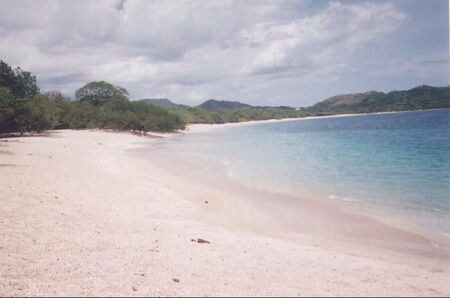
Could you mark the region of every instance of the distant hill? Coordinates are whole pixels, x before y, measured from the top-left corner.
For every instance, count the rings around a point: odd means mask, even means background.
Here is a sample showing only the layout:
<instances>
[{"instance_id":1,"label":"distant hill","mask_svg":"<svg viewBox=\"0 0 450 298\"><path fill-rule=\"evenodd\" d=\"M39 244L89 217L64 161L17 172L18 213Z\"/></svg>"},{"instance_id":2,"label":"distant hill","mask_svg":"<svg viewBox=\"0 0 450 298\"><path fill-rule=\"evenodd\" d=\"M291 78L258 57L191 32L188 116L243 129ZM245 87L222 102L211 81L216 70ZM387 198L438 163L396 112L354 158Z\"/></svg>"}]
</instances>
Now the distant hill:
<instances>
[{"instance_id":1,"label":"distant hill","mask_svg":"<svg viewBox=\"0 0 450 298\"><path fill-rule=\"evenodd\" d=\"M294 118L300 117L345 114L371 113L378 112L403 111L443 108L450 108L450 86L444 87L434 87L423 85L409 90L401 91L392 91L388 93L373 91L361 93L339 95L331 97L323 101L309 107L303 108L295 108L284 106L275 107L263 106L254 106L234 101L229 101L210 99L197 106L193 107L185 105L176 104L167 99L143 99L142 101L166 109L169 113L178 117L184 123L221 123L271 119Z\"/></svg>"},{"instance_id":2,"label":"distant hill","mask_svg":"<svg viewBox=\"0 0 450 298\"><path fill-rule=\"evenodd\" d=\"M245 104L235 101L225 101L223 100L219 101L214 99L210 99L197 106L199 108L208 111L229 110L237 110L245 108L249 108L253 106L246 104Z\"/></svg>"},{"instance_id":3,"label":"distant hill","mask_svg":"<svg viewBox=\"0 0 450 298\"><path fill-rule=\"evenodd\" d=\"M442 108L450 108L450 86L444 87L435 87L423 85L404 91L392 91L388 93L372 91L361 93L340 95L334 96L304 109L308 113L316 115L325 115L349 113L368 113L377 112L400 111L416 110Z\"/></svg>"},{"instance_id":4,"label":"distant hill","mask_svg":"<svg viewBox=\"0 0 450 298\"><path fill-rule=\"evenodd\" d=\"M160 107L167 108L171 108L179 106L179 105L174 103L168 99L164 98L158 98L154 99L143 99L138 101L147 103Z\"/></svg>"}]
</instances>

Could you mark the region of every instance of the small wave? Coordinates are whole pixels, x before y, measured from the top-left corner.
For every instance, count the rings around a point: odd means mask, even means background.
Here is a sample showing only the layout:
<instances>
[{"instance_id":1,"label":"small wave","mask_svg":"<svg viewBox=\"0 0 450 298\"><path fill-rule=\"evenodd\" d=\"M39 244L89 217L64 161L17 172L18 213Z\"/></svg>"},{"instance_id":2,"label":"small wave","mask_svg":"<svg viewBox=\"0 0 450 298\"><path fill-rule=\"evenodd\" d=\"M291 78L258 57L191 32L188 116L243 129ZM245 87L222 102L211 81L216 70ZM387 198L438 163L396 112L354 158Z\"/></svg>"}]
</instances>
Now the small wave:
<instances>
[{"instance_id":1,"label":"small wave","mask_svg":"<svg viewBox=\"0 0 450 298\"><path fill-rule=\"evenodd\" d=\"M342 200L348 202L359 202L361 201L356 199L345 197L343 197Z\"/></svg>"},{"instance_id":2,"label":"small wave","mask_svg":"<svg viewBox=\"0 0 450 298\"><path fill-rule=\"evenodd\" d=\"M432 211L438 213L443 214L447 213L445 212L447 211L436 208L431 208Z\"/></svg>"},{"instance_id":3,"label":"small wave","mask_svg":"<svg viewBox=\"0 0 450 298\"><path fill-rule=\"evenodd\" d=\"M360 200L355 199L347 197L340 197L337 195L332 194L328 196L328 199L333 200L338 200L338 199L343 201L350 202L360 202Z\"/></svg>"},{"instance_id":4,"label":"small wave","mask_svg":"<svg viewBox=\"0 0 450 298\"><path fill-rule=\"evenodd\" d=\"M328 199L333 200L335 200L339 198L339 196L335 195L330 195L329 194Z\"/></svg>"}]
</instances>

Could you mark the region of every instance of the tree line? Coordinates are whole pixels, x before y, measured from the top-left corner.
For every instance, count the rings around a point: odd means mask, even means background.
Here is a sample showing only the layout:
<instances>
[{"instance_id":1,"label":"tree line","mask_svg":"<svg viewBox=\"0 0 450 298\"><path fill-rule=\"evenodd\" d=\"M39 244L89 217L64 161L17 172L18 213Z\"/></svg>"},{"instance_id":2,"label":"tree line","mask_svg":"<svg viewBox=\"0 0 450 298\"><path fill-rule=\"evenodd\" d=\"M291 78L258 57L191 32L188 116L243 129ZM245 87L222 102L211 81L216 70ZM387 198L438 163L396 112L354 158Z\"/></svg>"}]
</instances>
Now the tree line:
<instances>
[{"instance_id":1,"label":"tree line","mask_svg":"<svg viewBox=\"0 0 450 298\"><path fill-rule=\"evenodd\" d=\"M184 123L195 123L216 124L252 121L273 119L294 118L298 118L310 116L310 114L301 109L297 109L290 107L282 107L284 106L276 107L260 106L248 107L231 110L222 109L220 110L206 111L200 108L184 106L180 106L176 107L170 107L168 110L181 118Z\"/></svg>"},{"instance_id":2,"label":"tree line","mask_svg":"<svg viewBox=\"0 0 450 298\"><path fill-rule=\"evenodd\" d=\"M58 91L41 92L36 82L36 77L18 67L14 69L5 62L0 60L0 134L19 133L57 129L72 129L95 128L143 131L171 131L184 128L184 123L179 116L159 107L144 103L130 101L127 89L102 81L91 82L78 89L75 93L75 100L71 100Z\"/></svg>"},{"instance_id":3,"label":"tree line","mask_svg":"<svg viewBox=\"0 0 450 298\"><path fill-rule=\"evenodd\" d=\"M96 81L88 83L75 91L75 100L71 100L58 91L41 92L37 84L35 76L19 67L14 69L5 62L0 60L0 135L7 135L12 133L38 132L43 130L96 128L139 131L143 132L154 131L166 132L184 128L186 123L220 123L283 118L307 116L304 112L288 107L252 107L233 110L207 111L199 108L186 106L160 107L145 101L130 101L128 92L125 88L102 81Z\"/></svg>"}]
</instances>

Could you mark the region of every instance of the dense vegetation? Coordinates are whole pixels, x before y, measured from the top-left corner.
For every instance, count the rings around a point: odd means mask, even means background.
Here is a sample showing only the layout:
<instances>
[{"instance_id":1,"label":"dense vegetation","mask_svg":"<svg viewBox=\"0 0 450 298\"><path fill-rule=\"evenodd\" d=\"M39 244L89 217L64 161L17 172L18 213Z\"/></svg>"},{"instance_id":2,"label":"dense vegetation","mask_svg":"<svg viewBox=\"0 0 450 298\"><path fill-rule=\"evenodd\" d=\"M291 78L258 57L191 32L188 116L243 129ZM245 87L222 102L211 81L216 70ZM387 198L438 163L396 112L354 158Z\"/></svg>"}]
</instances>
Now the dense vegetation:
<instances>
[{"instance_id":1,"label":"dense vegetation","mask_svg":"<svg viewBox=\"0 0 450 298\"><path fill-rule=\"evenodd\" d=\"M42 131L40 130L70 128L74 129L85 128L98 128L145 131L170 131L184 128L184 122L176 115L162 108L141 102L128 101L128 92L123 88L103 81L89 83L76 91L76 100L71 101L59 92L51 92L41 93L36 83L36 78L29 73L18 68L14 70L4 62L0 60L0 134L7 134L13 132Z\"/></svg>"},{"instance_id":2,"label":"dense vegetation","mask_svg":"<svg viewBox=\"0 0 450 298\"><path fill-rule=\"evenodd\" d=\"M176 104L166 99L145 99L140 101L167 108L172 113L176 115L185 123L202 123L211 124L218 123L239 122L255 120L279 119L284 118L304 117L309 115L307 112L290 107L269 107L253 106L234 101L219 101L211 99L195 107Z\"/></svg>"},{"instance_id":3,"label":"dense vegetation","mask_svg":"<svg viewBox=\"0 0 450 298\"><path fill-rule=\"evenodd\" d=\"M246 108L235 110L229 110L207 111L194 107L181 106L181 107L170 108L168 111L176 115L185 123L197 123L216 124L234 122L240 122L254 120L279 119L284 118L303 117L308 115L293 108L283 107L258 107Z\"/></svg>"},{"instance_id":4,"label":"dense vegetation","mask_svg":"<svg viewBox=\"0 0 450 298\"><path fill-rule=\"evenodd\" d=\"M450 87L434 87L423 85L404 91L394 91L387 93L371 91L365 93L341 95L335 96L305 109L306 112L316 115L328 115L348 113L363 113L384 112L397 111L420 110L442 108L450 108Z\"/></svg>"}]
</instances>

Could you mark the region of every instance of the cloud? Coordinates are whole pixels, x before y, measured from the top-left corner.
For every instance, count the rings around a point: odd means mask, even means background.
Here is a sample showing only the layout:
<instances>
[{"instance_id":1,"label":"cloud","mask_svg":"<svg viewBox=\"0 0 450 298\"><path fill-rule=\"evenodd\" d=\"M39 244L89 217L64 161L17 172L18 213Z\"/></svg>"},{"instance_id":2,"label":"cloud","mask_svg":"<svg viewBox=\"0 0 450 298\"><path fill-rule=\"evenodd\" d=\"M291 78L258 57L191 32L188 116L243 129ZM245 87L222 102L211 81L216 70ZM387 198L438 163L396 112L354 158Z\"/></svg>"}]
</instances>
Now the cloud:
<instances>
[{"instance_id":1,"label":"cloud","mask_svg":"<svg viewBox=\"0 0 450 298\"><path fill-rule=\"evenodd\" d=\"M390 60L383 65L375 64L368 64L368 71L376 77L390 78L414 76L421 78L423 82L436 81L447 85L449 76L449 58L447 52L440 52L442 53L422 54L412 56L405 54Z\"/></svg>"},{"instance_id":2,"label":"cloud","mask_svg":"<svg viewBox=\"0 0 450 298\"><path fill-rule=\"evenodd\" d=\"M116 9L120 11L124 10L124 7L126 0L116 0L114 5Z\"/></svg>"},{"instance_id":3,"label":"cloud","mask_svg":"<svg viewBox=\"0 0 450 298\"><path fill-rule=\"evenodd\" d=\"M78 87L91 80L107 80L128 88L134 98L157 96L173 98L187 102L196 102L210 97L255 100L261 99L268 88L331 81L335 80L352 65L352 54L378 42L396 30L408 19L394 4L383 2L347 3L333 2L313 10L307 15L309 1L150 1L69 1L1 1L0 22L0 57L10 63L31 70L38 78L44 89L59 89L70 94Z\"/></svg>"}]
</instances>

